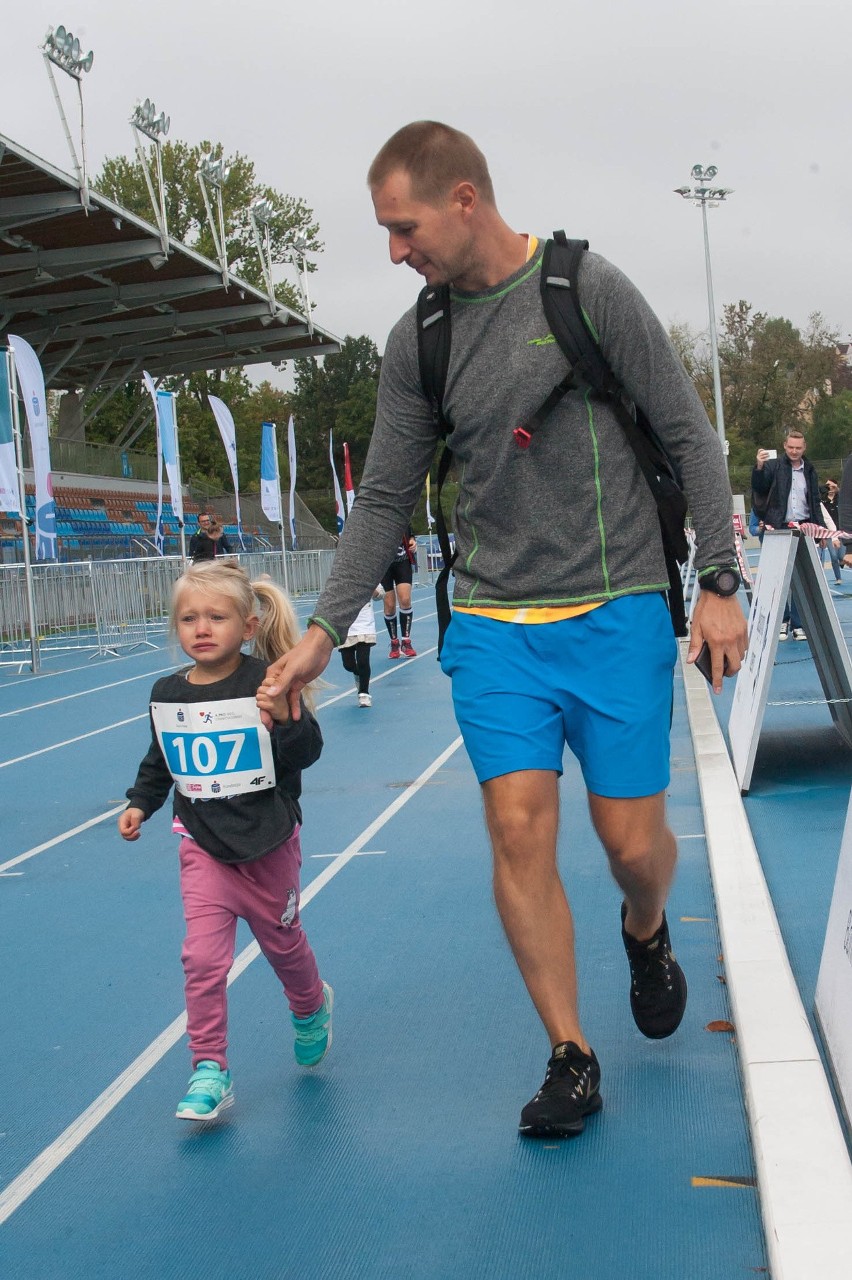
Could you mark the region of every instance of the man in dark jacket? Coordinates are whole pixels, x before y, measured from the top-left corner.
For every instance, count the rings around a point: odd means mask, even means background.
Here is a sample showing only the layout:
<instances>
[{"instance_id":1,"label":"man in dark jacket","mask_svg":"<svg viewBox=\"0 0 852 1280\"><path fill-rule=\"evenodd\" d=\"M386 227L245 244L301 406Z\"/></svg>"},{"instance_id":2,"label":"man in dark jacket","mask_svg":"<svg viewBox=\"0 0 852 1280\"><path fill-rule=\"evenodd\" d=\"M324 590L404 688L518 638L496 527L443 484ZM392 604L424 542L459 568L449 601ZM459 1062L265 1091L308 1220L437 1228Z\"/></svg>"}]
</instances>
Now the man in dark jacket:
<instances>
[{"instance_id":1,"label":"man in dark jacket","mask_svg":"<svg viewBox=\"0 0 852 1280\"><path fill-rule=\"evenodd\" d=\"M770 459L768 450L759 448L752 474L752 487L757 495L768 495L768 502L763 519L765 524L775 529L784 528L789 522L805 520L824 525L820 509L819 485L816 470L805 455L806 443L803 433L796 427L787 431L784 443L784 456L778 459Z\"/></svg>"},{"instance_id":2,"label":"man in dark jacket","mask_svg":"<svg viewBox=\"0 0 852 1280\"><path fill-rule=\"evenodd\" d=\"M784 456L777 459L770 458L768 449L758 449L752 476L752 488L756 495L766 496L768 500L762 519L765 525L774 529L782 529L794 521L808 521L824 526L820 503L819 485L816 469L805 456L806 442L803 433L797 428L790 428L786 433L784 444ZM807 639L792 597L781 627L780 639L787 639L790 625L796 640Z\"/></svg>"}]
</instances>

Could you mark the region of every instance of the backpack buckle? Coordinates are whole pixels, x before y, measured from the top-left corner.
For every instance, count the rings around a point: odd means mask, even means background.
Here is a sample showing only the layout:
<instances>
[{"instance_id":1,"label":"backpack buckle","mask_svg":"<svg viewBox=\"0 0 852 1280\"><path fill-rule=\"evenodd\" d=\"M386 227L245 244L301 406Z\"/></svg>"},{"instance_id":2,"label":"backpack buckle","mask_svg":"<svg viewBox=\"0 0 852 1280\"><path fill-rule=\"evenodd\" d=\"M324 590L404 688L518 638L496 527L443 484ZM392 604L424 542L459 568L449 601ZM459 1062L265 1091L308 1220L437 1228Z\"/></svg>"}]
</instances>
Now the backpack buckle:
<instances>
[{"instance_id":1,"label":"backpack buckle","mask_svg":"<svg viewBox=\"0 0 852 1280\"><path fill-rule=\"evenodd\" d=\"M532 438L532 434L522 426L519 426L514 429L513 434L515 441L519 448L524 449L528 448Z\"/></svg>"}]
</instances>

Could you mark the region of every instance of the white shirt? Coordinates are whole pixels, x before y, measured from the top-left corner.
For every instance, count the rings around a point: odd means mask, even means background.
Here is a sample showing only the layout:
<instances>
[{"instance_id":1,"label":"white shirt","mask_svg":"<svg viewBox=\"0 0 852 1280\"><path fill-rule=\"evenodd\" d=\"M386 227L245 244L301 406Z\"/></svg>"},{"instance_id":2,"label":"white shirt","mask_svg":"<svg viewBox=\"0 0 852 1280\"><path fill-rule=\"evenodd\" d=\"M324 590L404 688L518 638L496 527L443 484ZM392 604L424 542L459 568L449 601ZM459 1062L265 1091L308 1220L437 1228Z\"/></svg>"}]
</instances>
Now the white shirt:
<instances>
[{"instance_id":1,"label":"white shirt","mask_svg":"<svg viewBox=\"0 0 852 1280\"><path fill-rule=\"evenodd\" d=\"M800 521L809 519L811 515L807 495L804 464L800 459L798 466L792 463L792 480L786 515L786 521Z\"/></svg>"}]
</instances>

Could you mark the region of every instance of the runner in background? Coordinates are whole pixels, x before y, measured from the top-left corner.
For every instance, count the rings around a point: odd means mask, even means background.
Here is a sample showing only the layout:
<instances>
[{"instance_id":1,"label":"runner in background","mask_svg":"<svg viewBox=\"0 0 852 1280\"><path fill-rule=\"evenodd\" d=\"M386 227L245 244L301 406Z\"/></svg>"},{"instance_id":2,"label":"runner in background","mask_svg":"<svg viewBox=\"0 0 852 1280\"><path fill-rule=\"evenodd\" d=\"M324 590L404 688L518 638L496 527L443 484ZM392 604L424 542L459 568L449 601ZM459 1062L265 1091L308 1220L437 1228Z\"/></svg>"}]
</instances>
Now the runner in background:
<instances>
[{"instance_id":1,"label":"runner in background","mask_svg":"<svg viewBox=\"0 0 852 1280\"><path fill-rule=\"evenodd\" d=\"M382 588L378 587L370 600L361 610L350 627L345 640L339 649L344 668L354 677L359 708L368 708L372 707L372 697L369 691L371 674L370 649L377 641L373 601L382 595Z\"/></svg>"},{"instance_id":2,"label":"runner in background","mask_svg":"<svg viewBox=\"0 0 852 1280\"><path fill-rule=\"evenodd\" d=\"M331 1042L332 987L322 981L299 916L301 770L316 762L323 746L320 729L304 698L299 721L291 719L286 697L271 697L260 688L268 663L288 653L300 637L290 600L270 580L251 582L244 571L232 563L209 561L191 567L176 581L172 598L172 628L191 665L156 682L151 693L152 742L127 795L130 803L118 820L119 832L129 842L139 838L141 824L162 806L175 783L173 832L180 836L180 880L187 930L183 949L187 1026L193 1069L187 1094L178 1105L176 1117L196 1121L212 1120L235 1101L227 1058L227 977L233 961L237 918L245 919L282 985L291 1010L297 1063L311 1068L323 1058ZM252 641L254 657L241 652Z\"/></svg>"},{"instance_id":3,"label":"runner in background","mask_svg":"<svg viewBox=\"0 0 852 1280\"><path fill-rule=\"evenodd\" d=\"M411 633L413 617L411 594L416 547L416 541L410 524L403 535L397 548L396 555L381 581L381 585L385 592L384 603L384 619L390 638L389 658L397 659L402 655L409 657L417 657L411 642ZM397 626L397 596L399 604L399 630Z\"/></svg>"}]
</instances>

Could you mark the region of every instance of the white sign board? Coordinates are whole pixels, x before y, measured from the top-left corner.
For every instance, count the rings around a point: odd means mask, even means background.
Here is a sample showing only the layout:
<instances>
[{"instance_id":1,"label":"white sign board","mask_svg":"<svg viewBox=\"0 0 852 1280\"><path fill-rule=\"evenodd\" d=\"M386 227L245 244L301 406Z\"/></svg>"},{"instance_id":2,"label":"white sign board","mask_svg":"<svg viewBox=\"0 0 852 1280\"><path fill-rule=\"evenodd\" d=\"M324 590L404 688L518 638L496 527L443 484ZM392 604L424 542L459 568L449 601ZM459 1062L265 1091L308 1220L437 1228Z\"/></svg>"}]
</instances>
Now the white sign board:
<instances>
[{"instance_id":1,"label":"white sign board","mask_svg":"<svg viewBox=\"0 0 852 1280\"><path fill-rule=\"evenodd\" d=\"M749 624L749 652L737 679L728 729L734 768L743 793L749 789L776 652L781 621L788 592L791 588L833 722L844 740L852 747L852 663L820 563L815 540L790 531L771 531L764 536Z\"/></svg>"},{"instance_id":2,"label":"white sign board","mask_svg":"<svg viewBox=\"0 0 852 1280\"><path fill-rule=\"evenodd\" d=\"M852 1129L852 803L849 804L816 991L815 1011L848 1124Z\"/></svg>"},{"instance_id":3,"label":"white sign board","mask_svg":"<svg viewBox=\"0 0 852 1280\"><path fill-rule=\"evenodd\" d=\"M749 617L749 639L747 656L737 678L728 727L733 766L742 792L749 788L778 643L780 627L789 590L797 544L791 534L767 535L764 539Z\"/></svg>"},{"instance_id":4,"label":"white sign board","mask_svg":"<svg viewBox=\"0 0 852 1280\"><path fill-rule=\"evenodd\" d=\"M263 725L254 697L203 703L151 703L152 718L159 743L177 790L189 799L204 800L230 797L272 787L276 784L270 734Z\"/></svg>"}]
</instances>

